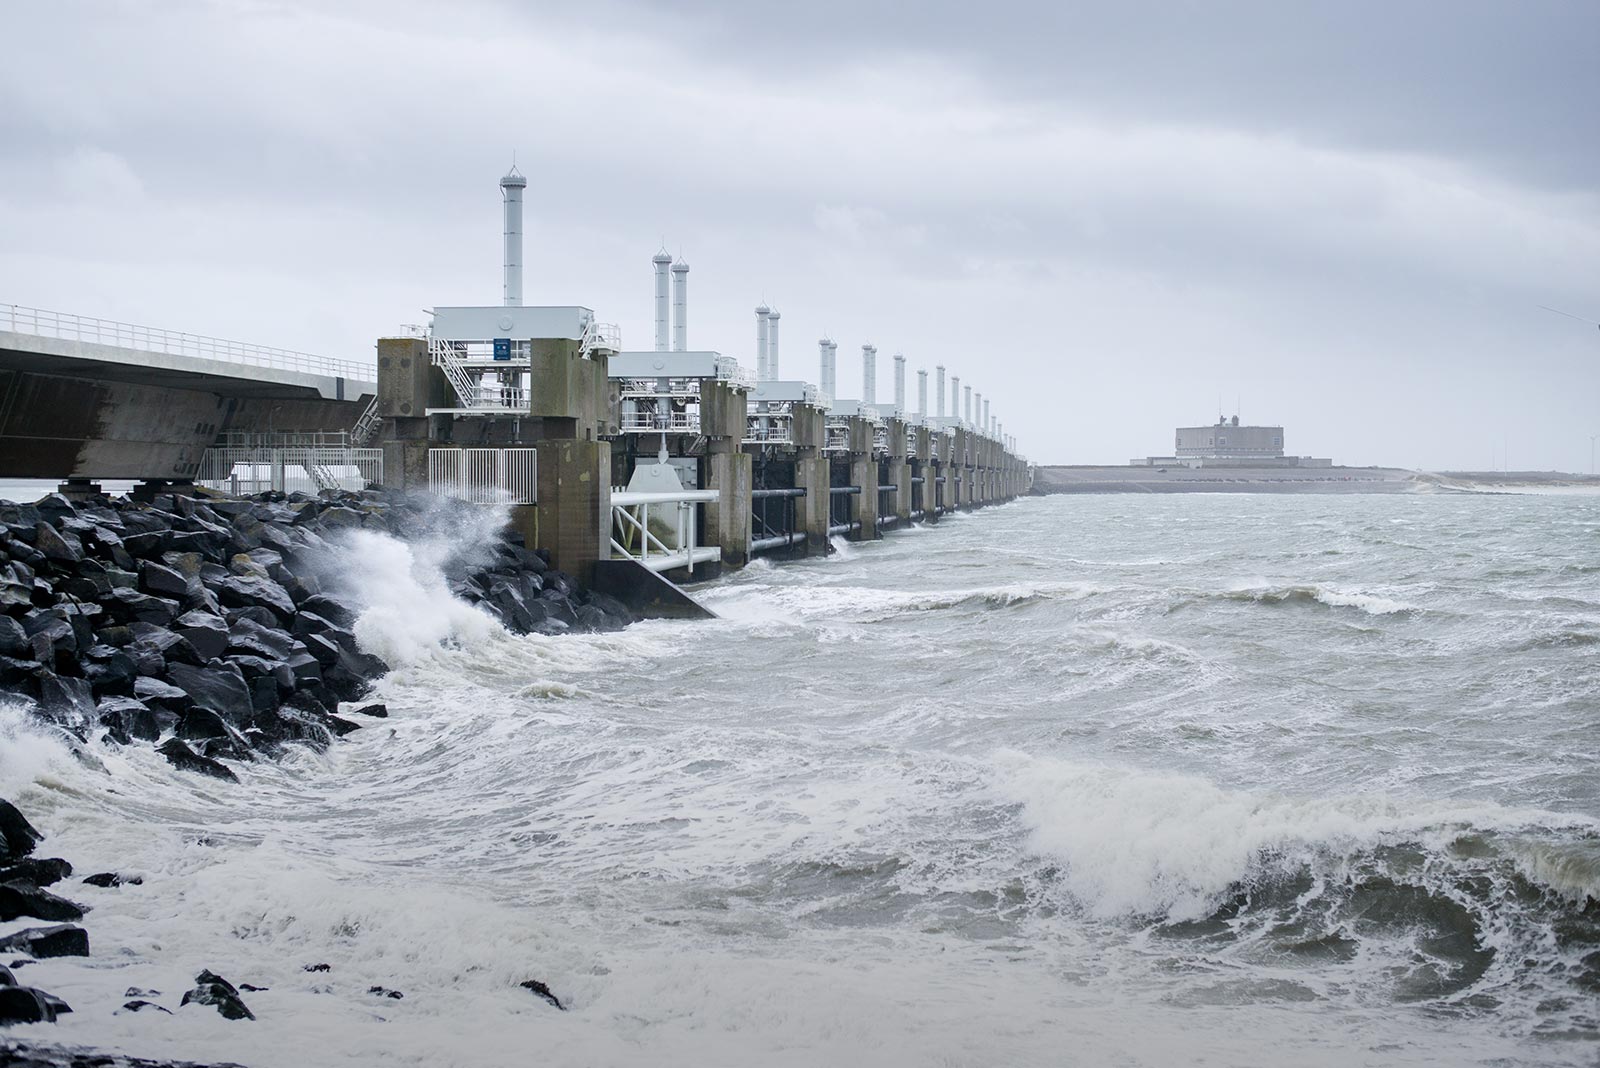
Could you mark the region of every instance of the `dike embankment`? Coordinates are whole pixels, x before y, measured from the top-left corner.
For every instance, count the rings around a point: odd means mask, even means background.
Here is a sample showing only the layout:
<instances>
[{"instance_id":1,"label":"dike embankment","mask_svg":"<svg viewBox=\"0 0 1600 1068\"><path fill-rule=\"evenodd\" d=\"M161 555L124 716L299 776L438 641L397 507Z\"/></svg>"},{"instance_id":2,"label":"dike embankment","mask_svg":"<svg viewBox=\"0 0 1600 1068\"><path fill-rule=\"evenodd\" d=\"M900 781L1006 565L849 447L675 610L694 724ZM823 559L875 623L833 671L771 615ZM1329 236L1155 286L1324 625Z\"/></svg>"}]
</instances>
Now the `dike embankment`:
<instances>
[{"instance_id":1,"label":"dike embankment","mask_svg":"<svg viewBox=\"0 0 1600 1068\"><path fill-rule=\"evenodd\" d=\"M634 620L627 608L604 594L586 591L479 507L377 490L316 496L271 494L250 498L160 495L147 502L99 497L77 504L55 493L31 504L0 502L0 699L23 706L38 727L92 756L93 746L152 746L179 772L237 783L235 768L248 761L272 759L293 745L326 749L340 737L388 715L384 705L363 699L389 665L362 646L356 634L363 608L340 581L341 558L366 532L405 540L463 541L444 570L453 595L490 613L513 633L617 630ZM69 858L49 857L47 839L8 801L0 800L0 1025L50 1022L75 1007L27 983L27 966L43 957L92 955L92 924L68 890L74 880L112 890L140 879L117 871L78 873ZM100 1012L217 1012L229 1020L250 1019L249 984L206 969L188 991L130 991L120 1004L77 1008ZM0 1042L0 1065L152 1064L98 1053ZM524 987L559 1008L555 995L531 978Z\"/></svg>"},{"instance_id":2,"label":"dike embankment","mask_svg":"<svg viewBox=\"0 0 1600 1068\"><path fill-rule=\"evenodd\" d=\"M1034 468L1030 495L1102 493L1144 493L1148 494L1209 493L1330 494L1361 493L1405 493L1419 488L1418 473L1404 469L1325 467L1204 467L1088 466L1042 465Z\"/></svg>"}]
</instances>

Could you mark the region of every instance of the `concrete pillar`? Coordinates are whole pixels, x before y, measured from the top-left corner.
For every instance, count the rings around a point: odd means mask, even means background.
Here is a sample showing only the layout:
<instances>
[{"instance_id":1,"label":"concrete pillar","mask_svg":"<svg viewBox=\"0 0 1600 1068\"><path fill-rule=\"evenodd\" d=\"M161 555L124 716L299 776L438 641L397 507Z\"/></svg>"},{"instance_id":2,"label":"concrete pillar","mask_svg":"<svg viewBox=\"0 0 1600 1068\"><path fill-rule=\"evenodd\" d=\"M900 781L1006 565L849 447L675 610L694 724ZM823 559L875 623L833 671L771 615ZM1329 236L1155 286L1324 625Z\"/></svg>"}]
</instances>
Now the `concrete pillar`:
<instances>
[{"instance_id":1,"label":"concrete pillar","mask_svg":"<svg viewBox=\"0 0 1600 1068\"><path fill-rule=\"evenodd\" d=\"M725 566L742 567L749 561L751 518L752 458L736 448L717 447L708 457L709 477L707 488L718 490L719 500L706 506L706 530L701 538L705 543L718 545L722 551L722 560Z\"/></svg>"},{"instance_id":2,"label":"concrete pillar","mask_svg":"<svg viewBox=\"0 0 1600 1068\"><path fill-rule=\"evenodd\" d=\"M822 553L827 551L831 495L830 490L830 463L817 448L800 450L796 458L795 486L806 490L806 496L798 502L801 512L798 518L806 534L807 552Z\"/></svg>"},{"instance_id":3,"label":"concrete pillar","mask_svg":"<svg viewBox=\"0 0 1600 1068\"><path fill-rule=\"evenodd\" d=\"M850 462L851 468L851 484L860 487L861 492L855 496L855 518L860 524L859 530L854 534L852 540L871 540L877 537L879 466L877 461L869 452L865 454L852 454Z\"/></svg>"},{"instance_id":4,"label":"concrete pillar","mask_svg":"<svg viewBox=\"0 0 1600 1068\"><path fill-rule=\"evenodd\" d=\"M912 467L904 457L891 458L891 474L896 485L895 508L901 527L909 525L911 518L911 487Z\"/></svg>"},{"instance_id":5,"label":"concrete pillar","mask_svg":"<svg viewBox=\"0 0 1600 1068\"><path fill-rule=\"evenodd\" d=\"M611 517L610 492L611 448L608 442L556 439L537 442L537 484L538 494L537 533L533 547L548 549L553 565L587 586L592 574L594 560L609 556Z\"/></svg>"}]
</instances>

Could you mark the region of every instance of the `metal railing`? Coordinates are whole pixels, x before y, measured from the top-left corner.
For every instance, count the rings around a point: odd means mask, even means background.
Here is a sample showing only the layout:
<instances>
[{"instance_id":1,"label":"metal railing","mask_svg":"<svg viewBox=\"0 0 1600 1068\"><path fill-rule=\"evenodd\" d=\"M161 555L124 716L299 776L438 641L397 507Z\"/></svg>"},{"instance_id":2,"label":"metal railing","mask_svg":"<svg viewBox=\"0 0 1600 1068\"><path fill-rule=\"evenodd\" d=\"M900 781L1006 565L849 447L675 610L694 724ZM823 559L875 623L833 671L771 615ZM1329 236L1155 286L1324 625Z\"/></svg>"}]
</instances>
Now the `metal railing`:
<instances>
[{"instance_id":1,"label":"metal railing","mask_svg":"<svg viewBox=\"0 0 1600 1068\"><path fill-rule=\"evenodd\" d=\"M736 358L727 356L718 356L716 360L717 379L747 390L753 390L756 384L754 375L749 371L741 366Z\"/></svg>"},{"instance_id":2,"label":"metal railing","mask_svg":"<svg viewBox=\"0 0 1600 1068\"><path fill-rule=\"evenodd\" d=\"M530 356L527 345L523 344L519 350L513 345L513 359L495 360L492 354L494 342L452 340L429 336L429 350L432 363L443 370L464 410L486 413L524 414L531 409L527 381Z\"/></svg>"},{"instance_id":3,"label":"metal railing","mask_svg":"<svg viewBox=\"0 0 1600 1068\"><path fill-rule=\"evenodd\" d=\"M697 504L718 501L718 490L685 490L676 492L613 491L610 545L613 555L633 559L652 572L685 569L692 576L695 564L720 561L722 552L717 546L697 546ZM652 508L656 527L670 532L670 543L652 528Z\"/></svg>"},{"instance_id":4,"label":"metal railing","mask_svg":"<svg viewBox=\"0 0 1600 1068\"><path fill-rule=\"evenodd\" d=\"M666 411L632 408L624 408L619 415L619 429L625 433L659 432L678 433L700 433L700 414L698 408L690 410L670 410Z\"/></svg>"},{"instance_id":5,"label":"metal railing","mask_svg":"<svg viewBox=\"0 0 1600 1068\"><path fill-rule=\"evenodd\" d=\"M248 344L229 340L11 304L0 304L0 328L14 332L189 357L216 359L222 361L366 381L376 380L376 366L272 347Z\"/></svg>"},{"instance_id":6,"label":"metal railing","mask_svg":"<svg viewBox=\"0 0 1600 1068\"><path fill-rule=\"evenodd\" d=\"M233 447L209 447L203 455L195 480L197 484L237 496L251 495L268 491L317 493L329 489L359 490L371 484L381 484L383 477L383 450L337 446Z\"/></svg>"},{"instance_id":7,"label":"metal railing","mask_svg":"<svg viewBox=\"0 0 1600 1068\"><path fill-rule=\"evenodd\" d=\"M773 410L748 413L744 443L756 444L793 445L793 417L791 405L773 405Z\"/></svg>"},{"instance_id":8,"label":"metal railing","mask_svg":"<svg viewBox=\"0 0 1600 1068\"><path fill-rule=\"evenodd\" d=\"M621 341L620 328L617 324L597 323L590 319L585 325L580 342L580 357L585 358L592 358L595 353L602 351L613 353L621 351Z\"/></svg>"},{"instance_id":9,"label":"metal railing","mask_svg":"<svg viewBox=\"0 0 1600 1068\"><path fill-rule=\"evenodd\" d=\"M432 494L473 503L526 505L537 502L537 453L533 447L515 448L431 448L428 453L428 488Z\"/></svg>"}]
</instances>

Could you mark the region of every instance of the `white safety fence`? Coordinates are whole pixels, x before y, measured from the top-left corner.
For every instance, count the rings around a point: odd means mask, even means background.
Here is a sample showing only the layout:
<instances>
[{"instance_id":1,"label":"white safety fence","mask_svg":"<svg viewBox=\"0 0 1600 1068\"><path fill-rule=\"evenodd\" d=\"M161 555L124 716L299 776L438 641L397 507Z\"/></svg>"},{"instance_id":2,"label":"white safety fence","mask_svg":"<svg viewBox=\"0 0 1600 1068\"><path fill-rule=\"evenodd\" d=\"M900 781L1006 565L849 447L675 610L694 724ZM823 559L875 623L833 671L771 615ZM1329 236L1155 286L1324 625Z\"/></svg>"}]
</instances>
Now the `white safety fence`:
<instances>
[{"instance_id":1,"label":"white safety fence","mask_svg":"<svg viewBox=\"0 0 1600 1068\"><path fill-rule=\"evenodd\" d=\"M371 484L381 484L383 479L382 449L341 447L221 447L206 449L195 479L197 484L235 495L251 495L268 491L317 493L323 490L360 490Z\"/></svg>"},{"instance_id":2,"label":"white safety fence","mask_svg":"<svg viewBox=\"0 0 1600 1068\"><path fill-rule=\"evenodd\" d=\"M613 556L633 559L654 573L684 568L692 575L695 565L721 560L721 549L715 546L698 546L696 505L718 501L718 490L685 490L677 492L646 492L613 490L611 497L613 519L610 545Z\"/></svg>"},{"instance_id":3,"label":"white safety fence","mask_svg":"<svg viewBox=\"0 0 1600 1068\"><path fill-rule=\"evenodd\" d=\"M87 342L144 351L219 360L364 381L376 380L375 366L282 349L71 314L10 304L0 304L0 328L18 333Z\"/></svg>"},{"instance_id":4,"label":"white safety fence","mask_svg":"<svg viewBox=\"0 0 1600 1068\"><path fill-rule=\"evenodd\" d=\"M476 503L513 504L534 504L537 500L537 451L530 447L513 448L431 448L428 454L428 483L430 492L440 496Z\"/></svg>"}]
</instances>

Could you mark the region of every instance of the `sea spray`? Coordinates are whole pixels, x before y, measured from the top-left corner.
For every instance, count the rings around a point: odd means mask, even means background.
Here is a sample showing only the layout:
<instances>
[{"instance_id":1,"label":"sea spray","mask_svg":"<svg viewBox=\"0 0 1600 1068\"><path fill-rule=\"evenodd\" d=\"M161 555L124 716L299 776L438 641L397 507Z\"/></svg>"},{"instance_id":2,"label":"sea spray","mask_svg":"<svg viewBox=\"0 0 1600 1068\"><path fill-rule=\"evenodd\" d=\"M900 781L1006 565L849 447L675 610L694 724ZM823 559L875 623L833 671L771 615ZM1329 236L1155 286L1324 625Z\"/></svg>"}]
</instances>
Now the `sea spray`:
<instances>
[{"instance_id":1,"label":"sea spray","mask_svg":"<svg viewBox=\"0 0 1600 1068\"><path fill-rule=\"evenodd\" d=\"M381 532L353 531L337 542L336 555L344 588L361 609L353 630L363 647L395 667L409 665L451 643L481 644L504 632L500 624L477 607L458 599L450 590L440 561L449 561L439 542L407 543Z\"/></svg>"}]
</instances>

